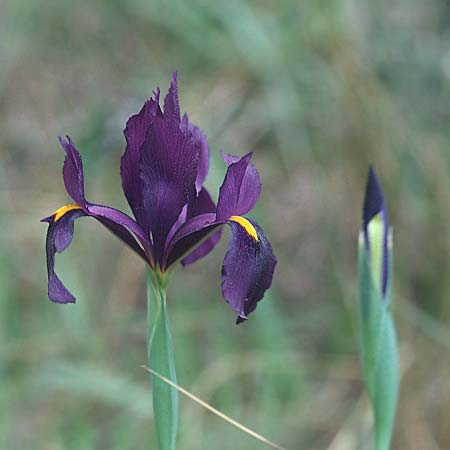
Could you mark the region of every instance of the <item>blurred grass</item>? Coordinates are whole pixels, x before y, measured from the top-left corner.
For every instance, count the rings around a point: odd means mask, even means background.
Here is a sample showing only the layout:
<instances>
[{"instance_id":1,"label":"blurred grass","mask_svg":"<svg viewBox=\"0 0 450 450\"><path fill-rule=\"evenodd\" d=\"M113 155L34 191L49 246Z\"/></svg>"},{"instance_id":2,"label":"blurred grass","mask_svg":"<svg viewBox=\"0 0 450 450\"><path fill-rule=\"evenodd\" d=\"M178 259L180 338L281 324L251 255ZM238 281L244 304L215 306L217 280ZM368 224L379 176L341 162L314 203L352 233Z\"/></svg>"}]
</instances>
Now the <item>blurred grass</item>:
<instances>
[{"instance_id":1,"label":"blurred grass","mask_svg":"<svg viewBox=\"0 0 450 450\"><path fill-rule=\"evenodd\" d=\"M9 0L1 2L0 35L0 248L0 450L154 449L147 376L139 366L145 362L144 268L135 257L93 222L79 220L72 248L58 258L58 271L78 298L76 306L57 307L47 300L44 249L45 227L37 221L68 200L60 177L62 158L55 136L70 133L84 158L88 199L127 209L120 186L119 161L124 145L121 129L156 85L166 88L171 70L179 70L181 106L208 135L213 157L208 187L216 193L225 171L217 150L242 153L252 149L263 183L262 199L254 215L270 237L279 260L273 289L246 325L234 327L232 313L220 296L220 266L226 242L204 261L176 273L169 294L180 384L285 447L336 450L369 449L370 414L364 397L357 357L355 256L363 189L368 163L374 163L383 181L395 229L395 309L399 330L404 377L393 449L434 450L450 448L449 332L450 198L450 45L449 2L435 0L386 2L342 0L260 2L230 0L226 2L122 0L69 1ZM183 399L179 449L261 449L261 445Z\"/></svg>"}]
</instances>

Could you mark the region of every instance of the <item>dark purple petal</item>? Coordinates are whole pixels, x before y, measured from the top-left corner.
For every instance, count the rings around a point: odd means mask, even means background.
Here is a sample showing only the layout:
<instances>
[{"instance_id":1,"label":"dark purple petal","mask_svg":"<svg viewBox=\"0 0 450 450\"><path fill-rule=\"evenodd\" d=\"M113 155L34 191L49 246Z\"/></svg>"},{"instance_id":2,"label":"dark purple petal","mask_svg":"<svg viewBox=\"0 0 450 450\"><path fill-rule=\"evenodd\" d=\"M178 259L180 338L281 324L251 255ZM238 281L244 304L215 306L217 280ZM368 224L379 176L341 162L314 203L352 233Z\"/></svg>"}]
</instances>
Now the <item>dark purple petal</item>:
<instances>
[{"instance_id":1,"label":"dark purple petal","mask_svg":"<svg viewBox=\"0 0 450 450\"><path fill-rule=\"evenodd\" d=\"M176 222L175 222L167 236L165 245L164 254L166 254L171 245L172 240L175 234L182 225L186 223L187 220L195 216L207 213L215 213L216 207L214 203L206 189L202 187L202 189L195 197L194 195L192 199L189 203L184 206Z\"/></svg>"},{"instance_id":2,"label":"dark purple petal","mask_svg":"<svg viewBox=\"0 0 450 450\"><path fill-rule=\"evenodd\" d=\"M199 154L199 159L197 175L196 182L196 186L197 192L200 192L203 184L207 177L209 170L209 161L210 157L209 146L206 137L202 131L197 127L193 125L193 131L194 139L196 139L199 144L200 149Z\"/></svg>"},{"instance_id":3,"label":"dark purple petal","mask_svg":"<svg viewBox=\"0 0 450 450\"><path fill-rule=\"evenodd\" d=\"M221 239L222 227L205 240L182 260L182 265L189 265L199 260L211 252ZM208 192L205 188L202 188L193 204L189 208L190 217L208 213L215 213L216 207Z\"/></svg>"},{"instance_id":4,"label":"dark purple petal","mask_svg":"<svg viewBox=\"0 0 450 450\"><path fill-rule=\"evenodd\" d=\"M243 322L256 307L258 302L262 299L265 291L270 287L276 263L277 262L269 242L259 226L251 220L246 223L247 219L239 218L240 222L233 220L228 220L232 232L228 250L224 260L222 271L222 291L224 297L238 315L237 323Z\"/></svg>"},{"instance_id":5,"label":"dark purple petal","mask_svg":"<svg viewBox=\"0 0 450 450\"><path fill-rule=\"evenodd\" d=\"M236 210L233 214L238 215L244 215L254 208L261 192L261 185L259 175L254 165L250 162L247 167L240 187ZM239 162L241 157L221 152L223 158L227 165L227 166Z\"/></svg>"},{"instance_id":6,"label":"dark purple petal","mask_svg":"<svg viewBox=\"0 0 450 450\"><path fill-rule=\"evenodd\" d=\"M59 220L54 221L54 215L42 220L49 223L47 234L46 243L48 282L48 296L53 302L62 303L75 303L75 298L67 289L63 284L54 271L55 259L55 253L60 253L66 249L72 240L74 229L74 220L87 214L80 208L76 208L68 210Z\"/></svg>"},{"instance_id":7,"label":"dark purple petal","mask_svg":"<svg viewBox=\"0 0 450 450\"><path fill-rule=\"evenodd\" d=\"M66 153L66 155L63 167L63 176L66 189L71 198L79 205L85 207L86 203L84 191L84 181L82 161L79 153L76 149L70 137L66 135L66 140L60 137L59 138L60 143Z\"/></svg>"},{"instance_id":8,"label":"dark purple petal","mask_svg":"<svg viewBox=\"0 0 450 450\"><path fill-rule=\"evenodd\" d=\"M128 121L125 131L127 142L127 148L122 158L122 166L121 170L124 190L137 221L151 238L156 249L156 258L161 266L167 248L174 233L189 216L188 211L183 209L185 205L193 203L206 177L209 166L209 150L207 140L199 128L190 123L186 114L180 120L180 110L178 97L177 74L173 72L171 84L164 100L163 113L159 106L159 89L155 95L155 99L150 99L139 113Z\"/></svg>"},{"instance_id":9,"label":"dark purple petal","mask_svg":"<svg viewBox=\"0 0 450 450\"><path fill-rule=\"evenodd\" d=\"M142 256L141 244L147 256L147 260L151 262L153 259L153 249L147 233L132 219L127 215L113 208L100 205L93 204L86 201L84 191L84 176L81 156L75 148L73 143L68 136L67 141L60 138L61 144L66 152L66 156L63 169L63 174L67 192L78 205L69 205L58 210L56 214L63 216L67 208L80 207L84 210L85 214L96 218L118 237L127 244L141 256Z\"/></svg>"},{"instance_id":10,"label":"dark purple petal","mask_svg":"<svg viewBox=\"0 0 450 450\"><path fill-rule=\"evenodd\" d=\"M154 258L152 245L144 231L133 219L126 214L114 208L102 205L93 204L89 203L87 209L87 213L98 220L104 225L113 233L133 249L148 262L152 265Z\"/></svg>"},{"instance_id":11,"label":"dark purple petal","mask_svg":"<svg viewBox=\"0 0 450 450\"><path fill-rule=\"evenodd\" d=\"M240 205L241 200L240 193L246 172L249 165L252 153L248 153L236 162L229 165L224 181L219 192L219 198L217 208L217 221L225 221L234 215L239 215Z\"/></svg>"},{"instance_id":12,"label":"dark purple petal","mask_svg":"<svg viewBox=\"0 0 450 450\"><path fill-rule=\"evenodd\" d=\"M382 264L380 277L382 286L382 291L383 297L386 293L388 283L389 263L388 242L389 224L388 211L385 202L383 193L378 178L374 169L370 167L367 181L366 190L363 208L363 230L365 245L368 252L370 253L370 248L371 244L368 229L369 224L374 217L380 214L383 222Z\"/></svg>"},{"instance_id":13,"label":"dark purple petal","mask_svg":"<svg viewBox=\"0 0 450 450\"><path fill-rule=\"evenodd\" d=\"M187 131L192 134L194 140L199 147L199 157L196 181L196 187L197 193L200 191L209 171L209 159L210 155L208 142L206 137L204 133L197 126L190 122L187 113L184 113L181 123L183 129Z\"/></svg>"},{"instance_id":14,"label":"dark purple petal","mask_svg":"<svg viewBox=\"0 0 450 450\"><path fill-rule=\"evenodd\" d=\"M199 245L192 251L181 261L184 266L192 264L196 262L202 258L208 255L216 246L219 242L221 238L222 234L222 228L217 229L210 237L208 237ZM202 240L203 233L198 232L195 238L191 242L191 248L196 245L195 239L199 241ZM205 230L202 232L205 234L209 234L211 230Z\"/></svg>"},{"instance_id":15,"label":"dark purple petal","mask_svg":"<svg viewBox=\"0 0 450 450\"><path fill-rule=\"evenodd\" d=\"M180 114L180 110L178 96L177 77L177 73L173 71L172 76L172 80L167 94L164 100L164 116L167 118L173 118L179 122L181 117Z\"/></svg>"},{"instance_id":16,"label":"dark purple petal","mask_svg":"<svg viewBox=\"0 0 450 450\"><path fill-rule=\"evenodd\" d=\"M198 165L196 182L195 182L197 193L199 193L208 174L209 168L209 161L210 155L208 142L206 137L204 133L196 126L189 122L187 115L185 114L182 120L188 123L188 127L199 147L199 158Z\"/></svg>"},{"instance_id":17,"label":"dark purple petal","mask_svg":"<svg viewBox=\"0 0 450 450\"><path fill-rule=\"evenodd\" d=\"M188 218L203 214L210 213L216 213L216 206L209 193L206 188L202 188L198 194L195 199L189 206L188 213Z\"/></svg>"},{"instance_id":18,"label":"dark purple petal","mask_svg":"<svg viewBox=\"0 0 450 450\"><path fill-rule=\"evenodd\" d=\"M187 221L188 209L188 204L186 204L182 209L176 221L172 226L167 236L164 251L165 256L171 244L173 237L180 227Z\"/></svg>"},{"instance_id":19,"label":"dark purple petal","mask_svg":"<svg viewBox=\"0 0 450 450\"><path fill-rule=\"evenodd\" d=\"M144 211L143 205L142 194L143 185L140 175L140 167L141 147L146 137L150 125L157 114L162 115L161 111L159 107L159 89L154 93L155 99L151 98L146 101L139 113L129 118L126 125L124 132L127 144L125 151L121 159L121 174L123 190L133 212L138 222L142 227L149 234L148 214Z\"/></svg>"},{"instance_id":20,"label":"dark purple petal","mask_svg":"<svg viewBox=\"0 0 450 450\"><path fill-rule=\"evenodd\" d=\"M195 194L195 182L197 174L199 151L199 146L187 128L174 119L157 116L151 124L146 138L141 148L141 177L143 181L143 205L145 210L149 212L149 221L152 234L156 257L160 263L163 259L166 240L172 227L177 220L183 208Z\"/></svg>"},{"instance_id":21,"label":"dark purple petal","mask_svg":"<svg viewBox=\"0 0 450 450\"><path fill-rule=\"evenodd\" d=\"M51 300L58 303L68 303L75 302L75 298L65 287L54 271L55 259L55 254L63 252L70 244L72 240L74 231L74 220L80 217L89 216L95 218L130 247L147 262L150 260L137 242L134 235L142 238L143 232L133 220L119 211L104 206L88 204L88 211L83 210L79 205L68 205L61 208L53 214L41 221L49 223L46 242L48 281L48 293Z\"/></svg>"},{"instance_id":22,"label":"dark purple petal","mask_svg":"<svg viewBox=\"0 0 450 450\"><path fill-rule=\"evenodd\" d=\"M216 215L213 213L207 213L193 217L180 227L172 238L170 245L168 249L166 259L164 263L164 267L167 268L188 254L215 230L219 226L224 224L220 222L216 222Z\"/></svg>"},{"instance_id":23,"label":"dark purple petal","mask_svg":"<svg viewBox=\"0 0 450 450\"><path fill-rule=\"evenodd\" d=\"M97 216L96 219L117 237L125 243L141 257L144 261L148 262L149 258L133 236L126 228L110 219L101 216Z\"/></svg>"}]
</instances>

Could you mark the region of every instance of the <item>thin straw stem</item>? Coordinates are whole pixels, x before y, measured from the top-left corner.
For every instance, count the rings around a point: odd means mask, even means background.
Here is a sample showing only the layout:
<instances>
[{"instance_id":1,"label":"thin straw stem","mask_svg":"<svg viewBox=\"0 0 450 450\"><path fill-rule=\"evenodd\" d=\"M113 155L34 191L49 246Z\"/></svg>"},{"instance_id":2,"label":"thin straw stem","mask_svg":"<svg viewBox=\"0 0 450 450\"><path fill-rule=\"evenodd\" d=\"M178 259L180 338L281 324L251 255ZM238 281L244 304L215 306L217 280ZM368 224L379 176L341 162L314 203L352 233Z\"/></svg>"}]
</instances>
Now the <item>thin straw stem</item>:
<instances>
[{"instance_id":1,"label":"thin straw stem","mask_svg":"<svg viewBox=\"0 0 450 450\"><path fill-rule=\"evenodd\" d=\"M235 427L248 434L256 439L273 448L279 450L286 450L285 448L271 441L257 433L221 412L185 389L173 382L169 379L150 368L145 366L140 366L152 374L179 391L180 392L205 408L222 419L226 421Z\"/></svg>"}]
</instances>

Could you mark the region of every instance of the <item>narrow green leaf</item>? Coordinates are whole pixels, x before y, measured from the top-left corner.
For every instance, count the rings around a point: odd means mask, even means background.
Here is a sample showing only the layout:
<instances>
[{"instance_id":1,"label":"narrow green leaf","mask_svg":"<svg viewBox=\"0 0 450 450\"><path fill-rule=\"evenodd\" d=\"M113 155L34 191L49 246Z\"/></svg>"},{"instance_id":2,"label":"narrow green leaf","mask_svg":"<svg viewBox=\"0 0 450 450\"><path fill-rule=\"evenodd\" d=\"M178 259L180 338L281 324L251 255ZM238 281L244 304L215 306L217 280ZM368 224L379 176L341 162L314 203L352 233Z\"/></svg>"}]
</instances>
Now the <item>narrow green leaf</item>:
<instances>
[{"instance_id":1,"label":"narrow green leaf","mask_svg":"<svg viewBox=\"0 0 450 450\"><path fill-rule=\"evenodd\" d=\"M176 375L172 340L167 309L165 288L150 271L147 278L148 322L148 359L150 367L176 383ZM178 394L177 390L165 383L160 378L151 375L152 384L154 419L156 432L160 450L175 450L178 424Z\"/></svg>"}]
</instances>

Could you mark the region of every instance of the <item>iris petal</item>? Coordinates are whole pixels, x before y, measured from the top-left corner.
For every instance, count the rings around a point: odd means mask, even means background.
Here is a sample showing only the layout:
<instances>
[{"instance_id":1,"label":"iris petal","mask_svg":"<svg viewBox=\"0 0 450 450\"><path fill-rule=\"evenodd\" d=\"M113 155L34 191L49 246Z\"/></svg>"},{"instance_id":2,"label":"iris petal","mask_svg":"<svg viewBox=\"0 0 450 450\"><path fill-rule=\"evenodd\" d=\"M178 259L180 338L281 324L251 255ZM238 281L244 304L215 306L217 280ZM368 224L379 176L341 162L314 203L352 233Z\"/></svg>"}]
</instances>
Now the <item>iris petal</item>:
<instances>
[{"instance_id":1,"label":"iris petal","mask_svg":"<svg viewBox=\"0 0 450 450\"><path fill-rule=\"evenodd\" d=\"M166 247L171 253L166 259L166 266L171 265L189 250L193 249L191 253L183 259L182 264L191 264L208 254L219 242L221 234L221 228L205 240L206 236L213 230L211 226L215 222L214 228L226 222L232 216L238 216L252 208L257 200L260 192L259 176L250 161L252 154L249 153L241 158L223 153L224 160L229 166L223 183L220 189L218 204L216 208L207 191L203 188L196 198L189 205L187 216L189 220L179 229L180 231L170 236L171 243L166 242ZM216 210L216 216L214 220L208 217L206 225L202 225L202 217L196 219L197 215L201 216L207 213L212 213ZM192 231L191 227L198 228ZM200 230L204 226L206 230ZM200 246L198 244L203 241Z\"/></svg>"},{"instance_id":2,"label":"iris petal","mask_svg":"<svg viewBox=\"0 0 450 450\"><path fill-rule=\"evenodd\" d=\"M204 236L210 234L210 230L204 230L201 234L200 231L197 235L197 241L202 243L196 247L197 242L192 242L192 247L195 247L181 262L184 266L192 264L196 262L206 256L216 247L220 240L222 235L222 228L220 228L210 236L205 239L204 240Z\"/></svg>"},{"instance_id":3,"label":"iris petal","mask_svg":"<svg viewBox=\"0 0 450 450\"><path fill-rule=\"evenodd\" d=\"M148 261L152 262L153 258L153 251L151 243L142 227L126 214L113 208L88 202L85 198L84 189L84 176L81 156L75 147L69 136L66 140L60 138L60 142L66 152L66 156L63 169L64 180L68 193L76 203L75 205L69 205L59 209L56 213L56 220L64 216L71 209L83 208L85 215L94 217L113 233L128 245L142 257Z\"/></svg>"},{"instance_id":4,"label":"iris petal","mask_svg":"<svg viewBox=\"0 0 450 450\"><path fill-rule=\"evenodd\" d=\"M73 204L68 207L64 207L60 209L52 215L41 220L49 224L46 241L47 266L48 276L48 293L49 297L53 302L62 303L75 303L75 297L68 291L55 272L55 257L56 253L62 253L69 246L72 241L74 232L74 220L80 217L90 216L96 219L128 245L140 256L146 261L148 261L146 254L138 244L131 233L122 225L121 226L116 216L115 221L110 218L114 216L114 212L105 212L110 208L97 206L93 207L100 210L97 215L93 215L86 212L80 207L75 208Z\"/></svg>"},{"instance_id":5,"label":"iris petal","mask_svg":"<svg viewBox=\"0 0 450 450\"><path fill-rule=\"evenodd\" d=\"M208 174L209 168L209 161L210 155L208 142L206 137L204 133L195 125L188 121L187 114L185 114L186 120L188 123L189 130L192 134L194 139L199 147L199 157L197 173L196 181L195 182L197 192L198 194L201 190L204 182Z\"/></svg>"},{"instance_id":6,"label":"iris petal","mask_svg":"<svg viewBox=\"0 0 450 450\"><path fill-rule=\"evenodd\" d=\"M182 260L182 265L187 265L192 264L207 255L213 250L220 240L222 232L222 228L221 227L199 245ZM208 192L205 188L202 188L198 195L194 204L190 205L190 216L195 216L207 213L215 213L216 207Z\"/></svg>"},{"instance_id":7,"label":"iris petal","mask_svg":"<svg viewBox=\"0 0 450 450\"><path fill-rule=\"evenodd\" d=\"M56 253L61 253L67 248L73 239L74 227L74 220L87 214L81 209L69 209L64 215L57 220L54 220L55 214L42 220L49 223L46 241L47 269L48 275L48 296L53 302L62 303L75 303L75 297L68 291L54 271Z\"/></svg>"},{"instance_id":8,"label":"iris petal","mask_svg":"<svg viewBox=\"0 0 450 450\"><path fill-rule=\"evenodd\" d=\"M126 227L103 215L104 216L95 216L96 219L111 232L126 244L133 250L143 259L147 262L149 258L146 253L137 242L136 240Z\"/></svg>"},{"instance_id":9,"label":"iris petal","mask_svg":"<svg viewBox=\"0 0 450 450\"><path fill-rule=\"evenodd\" d=\"M255 310L259 301L263 298L265 292L271 285L275 266L277 262L270 244L260 227L253 221L249 221L258 235L257 241L240 222L232 220L227 222L231 228L231 237L228 250L224 259L222 271L222 290L223 296L237 314L237 324L247 319L249 314Z\"/></svg>"},{"instance_id":10,"label":"iris petal","mask_svg":"<svg viewBox=\"0 0 450 450\"><path fill-rule=\"evenodd\" d=\"M166 241L164 254L167 259L164 262L163 266L167 265L167 260L173 262L172 258L167 256L172 249L175 242L179 239L180 233L187 229L192 233L190 227L191 221L194 217L206 214L211 214L208 218L209 222L214 221L216 207L210 195L206 189L202 188L198 195L194 199L194 200L184 207L168 235ZM189 239L190 247L184 246L183 255L191 247L195 249L190 253L181 261L184 266L195 262L210 253L220 240L221 232L221 228L211 236L205 239L203 238L210 232L197 233L198 242L197 243L192 235ZM203 241L200 245L196 245L201 241ZM203 223L201 218L199 223ZM178 254L177 260L181 256Z\"/></svg>"},{"instance_id":11,"label":"iris petal","mask_svg":"<svg viewBox=\"0 0 450 450\"><path fill-rule=\"evenodd\" d=\"M159 107L159 89L155 93L155 99L151 98L146 101L139 113L131 117L127 122L124 132L127 144L125 151L121 159L121 171L122 185L125 195L137 221L149 236L149 225L148 216L144 210L143 206L142 191L143 187L140 175L140 167L139 163L141 155L141 147L146 137L150 125L157 114L162 114Z\"/></svg>"},{"instance_id":12,"label":"iris petal","mask_svg":"<svg viewBox=\"0 0 450 450\"><path fill-rule=\"evenodd\" d=\"M251 152L240 158L223 154L225 161L229 164L225 178L219 192L219 198L217 208L217 220L224 221L233 215L242 215L248 212L255 204L261 189L258 176L255 169L249 166L252 155Z\"/></svg>"},{"instance_id":13,"label":"iris petal","mask_svg":"<svg viewBox=\"0 0 450 450\"><path fill-rule=\"evenodd\" d=\"M163 111L159 106L159 90L156 91L154 99L149 99L138 114L130 118L124 131L127 142L127 147L122 159L121 169L123 188L137 221L152 240L155 247L156 259L161 267L167 256L166 252L174 233L188 218L187 205L195 201L209 170L209 147L205 136L198 127L190 123L186 113L181 120L178 96L177 74L173 73L170 87L164 99Z\"/></svg>"},{"instance_id":14,"label":"iris petal","mask_svg":"<svg viewBox=\"0 0 450 450\"><path fill-rule=\"evenodd\" d=\"M63 176L66 189L68 193L74 201L76 203L84 208L86 205L84 190L84 179L82 162L81 157L74 145L70 137L66 135L66 139L59 137L60 143L66 153L66 155L63 167Z\"/></svg>"},{"instance_id":15,"label":"iris petal","mask_svg":"<svg viewBox=\"0 0 450 450\"><path fill-rule=\"evenodd\" d=\"M178 97L177 74L176 72L172 72L172 79L171 84L167 93L164 100L164 116L168 118L171 117L179 122L181 118L180 114L180 110Z\"/></svg>"},{"instance_id":16,"label":"iris petal","mask_svg":"<svg viewBox=\"0 0 450 450\"><path fill-rule=\"evenodd\" d=\"M148 211L150 227L152 233L156 259L161 262L164 258L164 250L167 237L172 227L177 220L183 208L195 194L195 184L199 154L199 147L187 128L172 118L156 117L151 125L141 150L141 177L143 181L143 201L144 209Z\"/></svg>"},{"instance_id":17,"label":"iris petal","mask_svg":"<svg viewBox=\"0 0 450 450\"><path fill-rule=\"evenodd\" d=\"M254 165L250 161L247 166L239 188L239 193L236 206L234 213L236 215L245 215L255 206L261 192L261 185L259 175ZM231 165L240 161L241 157L221 152L222 157L226 163L228 167Z\"/></svg>"},{"instance_id":18,"label":"iris petal","mask_svg":"<svg viewBox=\"0 0 450 450\"><path fill-rule=\"evenodd\" d=\"M120 238L126 234L128 239L136 239L142 246L146 252L146 253L150 258L152 256L150 243L141 227L130 217L126 214L114 208L107 206L89 203L88 204L87 214L97 219L106 226L110 223L114 223L114 226L108 227L110 230ZM120 235L114 232L115 229L120 230Z\"/></svg>"},{"instance_id":19,"label":"iris petal","mask_svg":"<svg viewBox=\"0 0 450 450\"><path fill-rule=\"evenodd\" d=\"M238 315L237 323L246 320L249 314L255 310L258 302L262 299L265 292L271 284L275 267L277 262L270 244L260 227L255 222L236 215L226 222L231 228L232 232L228 250L225 257L222 272L222 291L224 297ZM218 227L224 224L224 222L214 221L214 214L204 214L193 218L180 228L174 236L168 259L167 266L169 266L177 261Z\"/></svg>"},{"instance_id":20,"label":"iris petal","mask_svg":"<svg viewBox=\"0 0 450 450\"><path fill-rule=\"evenodd\" d=\"M217 222L215 213L204 213L196 216L190 219L177 230L172 239L167 252L166 260L164 266L167 268L182 258L186 257L191 252L211 233L219 226L223 225L223 222Z\"/></svg>"}]
</instances>

